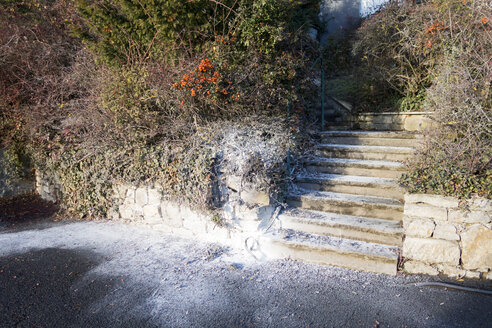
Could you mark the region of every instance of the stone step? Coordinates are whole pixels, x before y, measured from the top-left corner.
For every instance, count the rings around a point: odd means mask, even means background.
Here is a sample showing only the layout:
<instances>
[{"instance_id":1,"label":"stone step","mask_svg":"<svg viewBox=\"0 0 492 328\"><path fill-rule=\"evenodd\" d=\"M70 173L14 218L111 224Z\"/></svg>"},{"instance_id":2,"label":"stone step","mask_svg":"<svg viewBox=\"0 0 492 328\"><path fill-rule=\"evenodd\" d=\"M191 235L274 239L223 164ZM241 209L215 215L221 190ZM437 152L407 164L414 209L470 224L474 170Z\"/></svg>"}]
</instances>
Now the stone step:
<instances>
[{"instance_id":1,"label":"stone step","mask_svg":"<svg viewBox=\"0 0 492 328\"><path fill-rule=\"evenodd\" d=\"M403 231L399 222L358 216L345 215L333 213L296 209L290 209L281 213L279 217L282 229L290 229L307 233L326 235L342 238L385 244L395 246L401 246L402 242L402 235Z\"/></svg>"},{"instance_id":2,"label":"stone step","mask_svg":"<svg viewBox=\"0 0 492 328\"><path fill-rule=\"evenodd\" d=\"M317 148L317 155L319 156L355 159L370 160L404 161L415 152L415 149L410 147L401 147L379 146L354 145L334 144L320 144Z\"/></svg>"},{"instance_id":3,"label":"stone step","mask_svg":"<svg viewBox=\"0 0 492 328\"><path fill-rule=\"evenodd\" d=\"M325 113L325 120L326 124L331 124L335 123L335 125L339 123L345 122L345 118L343 116L336 114L330 115L326 115Z\"/></svg>"},{"instance_id":4,"label":"stone step","mask_svg":"<svg viewBox=\"0 0 492 328\"><path fill-rule=\"evenodd\" d=\"M399 178L405 171L405 167L402 163L387 161L361 160L354 159L336 158L314 157L305 161L305 166L308 171L315 173L344 174L358 176L378 177L389 178Z\"/></svg>"},{"instance_id":5,"label":"stone step","mask_svg":"<svg viewBox=\"0 0 492 328\"><path fill-rule=\"evenodd\" d=\"M391 275L396 275L398 258L398 248L386 245L333 237L310 234L288 230L280 230L279 232L271 233L264 235L260 240L261 247L269 257L276 258L290 258L308 262L342 267L352 269L386 274Z\"/></svg>"},{"instance_id":6,"label":"stone step","mask_svg":"<svg viewBox=\"0 0 492 328\"><path fill-rule=\"evenodd\" d=\"M332 174L319 173L315 174L303 174L296 177L296 183L300 188L321 191L328 191L352 194L393 198L403 200L403 190L394 179L388 178L384 178L357 176Z\"/></svg>"},{"instance_id":7,"label":"stone step","mask_svg":"<svg viewBox=\"0 0 492 328\"><path fill-rule=\"evenodd\" d=\"M418 146L421 141L421 138L417 138L415 134L411 133L397 132L378 132L362 131L358 132L354 131L339 131L335 133L331 132L325 132L320 134L321 138L321 142L329 144L361 145L378 146L407 147L413 147ZM350 133L343 133L348 132Z\"/></svg>"},{"instance_id":8,"label":"stone step","mask_svg":"<svg viewBox=\"0 0 492 328\"><path fill-rule=\"evenodd\" d=\"M366 138L389 138L394 139L392 138L403 139L418 139L422 136L419 134L414 132L404 131L370 131L352 130L350 131L329 131L321 132L319 136L326 137L343 137Z\"/></svg>"},{"instance_id":9,"label":"stone step","mask_svg":"<svg viewBox=\"0 0 492 328\"><path fill-rule=\"evenodd\" d=\"M401 221L403 214L403 205L401 201L395 199L371 196L365 196L342 193L307 190L299 189L291 193L287 197L287 203L291 206L305 209L312 210L357 216L364 216L383 219Z\"/></svg>"},{"instance_id":10,"label":"stone step","mask_svg":"<svg viewBox=\"0 0 492 328\"><path fill-rule=\"evenodd\" d=\"M343 124L334 124L326 125L329 122L325 122L325 127L324 130L329 131L342 131L351 130L352 128L352 126L351 125Z\"/></svg>"}]
</instances>

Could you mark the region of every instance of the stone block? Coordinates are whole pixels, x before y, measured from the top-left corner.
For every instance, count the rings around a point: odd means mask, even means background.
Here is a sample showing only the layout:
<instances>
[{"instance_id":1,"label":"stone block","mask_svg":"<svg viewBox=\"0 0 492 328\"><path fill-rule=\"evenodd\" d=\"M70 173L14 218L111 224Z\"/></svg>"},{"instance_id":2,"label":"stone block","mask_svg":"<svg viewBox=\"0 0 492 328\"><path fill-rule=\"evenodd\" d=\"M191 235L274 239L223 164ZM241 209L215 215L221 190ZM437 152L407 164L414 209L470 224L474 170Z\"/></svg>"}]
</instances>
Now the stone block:
<instances>
[{"instance_id":1,"label":"stone block","mask_svg":"<svg viewBox=\"0 0 492 328\"><path fill-rule=\"evenodd\" d=\"M467 271L465 272L465 276L466 278L475 279L480 279L481 277L481 273L476 271Z\"/></svg>"},{"instance_id":2,"label":"stone block","mask_svg":"<svg viewBox=\"0 0 492 328\"><path fill-rule=\"evenodd\" d=\"M142 187L135 190L135 203L140 206L143 206L148 204L148 198L147 189L146 187Z\"/></svg>"},{"instance_id":3,"label":"stone block","mask_svg":"<svg viewBox=\"0 0 492 328\"><path fill-rule=\"evenodd\" d=\"M112 187L113 191L117 198L118 198L122 200L126 199L127 191L130 187L124 184L115 183Z\"/></svg>"},{"instance_id":4,"label":"stone block","mask_svg":"<svg viewBox=\"0 0 492 328\"><path fill-rule=\"evenodd\" d=\"M417 260L428 264L443 263L453 265L458 265L460 258L460 249L458 243L453 241L407 237L404 242L403 247L403 256L408 259Z\"/></svg>"},{"instance_id":5,"label":"stone block","mask_svg":"<svg viewBox=\"0 0 492 328\"><path fill-rule=\"evenodd\" d=\"M431 237L434 231L435 226L434 222L428 219L413 219L407 226L405 233L407 236L416 237L423 237L421 238Z\"/></svg>"},{"instance_id":6,"label":"stone block","mask_svg":"<svg viewBox=\"0 0 492 328\"><path fill-rule=\"evenodd\" d=\"M491 222L491 214L483 211L474 211L460 210L456 209L456 210L451 209L449 212L449 222L460 223L465 223L472 224L477 223L482 224L486 224Z\"/></svg>"},{"instance_id":7,"label":"stone block","mask_svg":"<svg viewBox=\"0 0 492 328\"><path fill-rule=\"evenodd\" d=\"M195 211L189 207L187 206L182 205L181 208L181 217L185 220L192 220L190 221L202 220L204 216L199 213L200 212Z\"/></svg>"},{"instance_id":8,"label":"stone block","mask_svg":"<svg viewBox=\"0 0 492 328\"><path fill-rule=\"evenodd\" d=\"M178 204L168 201L162 201L161 204L161 209L163 216L167 217L168 218L175 218L173 219L181 218L181 208Z\"/></svg>"},{"instance_id":9,"label":"stone block","mask_svg":"<svg viewBox=\"0 0 492 328\"><path fill-rule=\"evenodd\" d=\"M461 278L465 277L466 273L466 271L458 267L459 266L441 264L437 264L437 269L443 274L452 278Z\"/></svg>"},{"instance_id":10,"label":"stone block","mask_svg":"<svg viewBox=\"0 0 492 328\"><path fill-rule=\"evenodd\" d=\"M226 203L222 208L223 211L223 215L226 220L230 220L231 221L236 219L235 209L234 208L230 203Z\"/></svg>"},{"instance_id":11,"label":"stone block","mask_svg":"<svg viewBox=\"0 0 492 328\"><path fill-rule=\"evenodd\" d=\"M180 206L176 203L168 201L162 201L161 204L161 212L163 217L170 227L179 228L183 227L183 217L181 211L181 206Z\"/></svg>"},{"instance_id":12,"label":"stone block","mask_svg":"<svg viewBox=\"0 0 492 328\"><path fill-rule=\"evenodd\" d=\"M491 271L486 274L484 274L485 279L492 280L492 271Z\"/></svg>"},{"instance_id":13,"label":"stone block","mask_svg":"<svg viewBox=\"0 0 492 328\"><path fill-rule=\"evenodd\" d=\"M473 197L472 199L468 200L467 204L470 210L477 210L487 212L492 212L492 200L490 200L480 197Z\"/></svg>"},{"instance_id":14,"label":"stone block","mask_svg":"<svg viewBox=\"0 0 492 328\"><path fill-rule=\"evenodd\" d=\"M132 205L126 204L120 205L119 210L119 211L121 218L126 219L131 219L133 216L133 212Z\"/></svg>"},{"instance_id":15,"label":"stone block","mask_svg":"<svg viewBox=\"0 0 492 328\"><path fill-rule=\"evenodd\" d=\"M404 198L406 203L419 204L423 204L446 208L455 208L459 206L459 200L456 198L436 195L424 194L405 194Z\"/></svg>"},{"instance_id":16,"label":"stone block","mask_svg":"<svg viewBox=\"0 0 492 328\"><path fill-rule=\"evenodd\" d=\"M447 221L447 209L445 208L428 205L418 204L406 203L404 207L404 213L406 216L418 218L428 218L432 219L436 221Z\"/></svg>"},{"instance_id":17,"label":"stone block","mask_svg":"<svg viewBox=\"0 0 492 328\"><path fill-rule=\"evenodd\" d=\"M133 188L128 188L126 192L124 203L125 204L134 204L135 202L135 189Z\"/></svg>"},{"instance_id":18,"label":"stone block","mask_svg":"<svg viewBox=\"0 0 492 328\"><path fill-rule=\"evenodd\" d=\"M242 200L248 204L269 205L270 201L269 195L268 192L264 191L259 191L248 189L250 190L242 190L240 195Z\"/></svg>"},{"instance_id":19,"label":"stone block","mask_svg":"<svg viewBox=\"0 0 492 328\"><path fill-rule=\"evenodd\" d=\"M43 186L43 192L48 194L52 194L53 192L53 188L51 188L51 186L47 184Z\"/></svg>"},{"instance_id":20,"label":"stone block","mask_svg":"<svg viewBox=\"0 0 492 328\"><path fill-rule=\"evenodd\" d=\"M404 269L407 273L414 274L424 274L431 275L433 276L438 275L438 270L430 265L421 262L415 261L407 261L404 265Z\"/></svg>"},{"instance_id":21,"label":"stone block","mask_svg":"<svg viewBox=\"0 0 492 328\"><path fill-rule=\"evenodd\" d=\"M470 270L476 270L487 271L492 268L492 230L486 228L486 227L477 224L470 227L461 235L462 241L462 264L465 269Z\"/></svg>"},{"instance_id":22,"label":"stone block","mask_svg":"<svg viewBox=\"0 0 492 328\"><path fill-rule=\"evenodd\" d=\"M39 190L38 192L41 199L52 202L56 202L56 198L54 194L50 192L47 192L43 190Z\"/></svg>"},{"instance_id":23,"label":"stone block","mask_svg":"<svg viewBox=\"0 0 492 328\"><path fill-rule=\"evenodd\" d=\"M236 191L240 191L242 188L242 180L240 176L230 175L229 174L226 178L225 182L227 186L228 187Z\"/></svg>"},{"instance_id":24,"label":"stone block","mask_svg":"<svg viewBox=\"0 0 492 328\"><path fill-rule=\"evenodd\" d=\"M151 204L143 206L143 214L146 219L155 219L155 218L159 219L161 218L160 203L158 203L158 205Z\"/></svg>"},{"instance_id":25,"label":"stone block","mask_svg":"<svg viewBox=\"0 0 492 328\"><path fill-rule=\"evenodd\" d=\"M423 115L405 115L403 118L403 129L406 131L422 131L426 128L432 125L432 121L427 117Z\"/></svg>"},{"instance_id":26,"label":"stone block","mask_svg":"<svg viewBox=\"0 0 492 328\"><path fill-rule=\"evenodd\" d=\"M434 231L433 237L439 239L449 240L456 241L460 240L460 238L457 232L457 229L454 225L446 223L438 223L435 228Z\"/></svg>"},{"instance_id":27,"label":"stone block","mask_svg":"<svg viewBox=\"0 0 492 328\"><path fill-rule=\"evenodd\" d=\"M162 196L162 194L160 190L155 188L149 188L148 191L148 204L152 204L152 205L156 204L160 204Z\"/></svg>"},{"instance_id":28,"label":"stone block","mask_svg":"<svg viewBox=\"0 0 492 328\"><path fill-rule=\"evenodd\" d=\"M112 208L108 210L106 217L111 220L115 220L115 221L120 219L120 214L118 210L114 208Z\"/></svg>"}]
</instances>

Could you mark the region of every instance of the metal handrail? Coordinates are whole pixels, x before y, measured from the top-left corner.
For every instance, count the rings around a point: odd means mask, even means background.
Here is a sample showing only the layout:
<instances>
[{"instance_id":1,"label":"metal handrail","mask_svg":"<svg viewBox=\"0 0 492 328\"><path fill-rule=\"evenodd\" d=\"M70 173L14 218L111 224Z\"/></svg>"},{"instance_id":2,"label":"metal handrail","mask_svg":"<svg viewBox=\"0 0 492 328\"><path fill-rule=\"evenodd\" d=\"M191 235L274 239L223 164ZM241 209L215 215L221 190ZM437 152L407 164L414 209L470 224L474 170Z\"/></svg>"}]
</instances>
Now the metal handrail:
<instances>
[{"instance_id":1,"label":"metal handrail","mask_svg":"<svg viewBox=\"0 0 492 328\"><path fill-rule=\"evenodd\" d=\"M307 72L311 72L319 61L321 65L320 64L321 76L321 86L320 84L321 92L321 131L323 132L325 128L325 114L324 116L325 108L325 73L323 65L323 56L321 53L320 56L316 58L311 66ZM291 173L291 161L290 156L291 158L290 149L287 152L287 176L290 177ZM292 99L293 98L289 97L287 111L287 117L289 121L290 119L291 112L292 106Z\"/></svg>"}]
</instances>

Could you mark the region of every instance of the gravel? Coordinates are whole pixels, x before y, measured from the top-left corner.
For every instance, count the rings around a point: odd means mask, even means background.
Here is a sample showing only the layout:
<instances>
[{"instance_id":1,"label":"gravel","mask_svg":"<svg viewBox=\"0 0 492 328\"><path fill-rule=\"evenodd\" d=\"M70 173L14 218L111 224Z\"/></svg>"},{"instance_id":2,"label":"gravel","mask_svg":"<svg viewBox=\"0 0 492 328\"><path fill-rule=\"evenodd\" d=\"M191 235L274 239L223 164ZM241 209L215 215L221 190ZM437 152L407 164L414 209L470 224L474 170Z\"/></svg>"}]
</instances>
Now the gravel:
<instances>
[{"instance_id":1,"label":"gravel","mask_svg":"<svg viewBox=\"0 0 492 328\"><path fill-rule=\"evenodd\" d=\"M245 253L228 249L216 244L208 244L158 233L148 228L108 222L84 222L64 221L43 223L15 229L5 228L0 234L0 327L310 327L461 327L487 327L492 321L492 296L415 286L415 282L435 280L428 277L414 276L391 277L287 260L256 262Z\"/></svg>"}]
</instances>

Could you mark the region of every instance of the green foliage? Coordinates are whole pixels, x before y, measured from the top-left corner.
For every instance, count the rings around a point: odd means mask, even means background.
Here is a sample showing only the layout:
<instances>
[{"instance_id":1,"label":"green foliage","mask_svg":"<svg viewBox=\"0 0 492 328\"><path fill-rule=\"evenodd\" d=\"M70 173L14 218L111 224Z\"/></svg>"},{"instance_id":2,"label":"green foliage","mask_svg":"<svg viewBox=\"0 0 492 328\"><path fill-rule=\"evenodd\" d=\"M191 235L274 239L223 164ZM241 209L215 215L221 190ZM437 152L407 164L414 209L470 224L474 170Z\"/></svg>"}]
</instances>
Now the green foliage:
<instances>
[{"instance_id":1,"label":"green foliage","mask_svg":"<svg viewBox=\"0 0 492 328\"><path fill-rule=\"evenodd\" d=\"M156 108L155 100L157 97L156 91L151 89L147 84L148 72L143 67L134 67L128 70L113 71L109 80L106 84L102 86L101 95L101 106L114 114L115 125L122 126L129 123L141 124L145 114L150 112Z\"/></svg>"},{"instance_id":2,"label":"green foliage","mask_svg":"<svg viewBox=\"0 0 492 328\"><path fill-rule=\"evenodd\" d=\"M238 15L241 19L239 26L240 43L247 47L254 46L260 51L266 53L270 53L276 50L278 44L286 39L288 33L295 34L317 25L317 10L320 2L316 0L294 1L262 0L258 1L242 0L238 11Z\"/></svg>"},{"instance_id":3,"label":"green foliage","mask_svg":"<svg viewBox=\"0 0 492 328\"><path fill-rule=\"evenodd\" d=\"M190 205L211 207L210 190L213 157L209 149L204 145L198 148L188 145L178 149L162 145L152 146L136 142L124 146L101 149L97 152L88 152L82 149L74 149L60 153L46 161L43 157L38 164L39 169L54 172L57 176L62 188L62 206L73 215L104 217L113 205L115 191L112 186L124 183L130 185L134 185L154 183L159 185L167 197L178 199Z\"/></svg>"},{"instance_id":4,"label":"green foliage","mask_svg":"<svg viewBox=\"0 0 492 328\"><path fill-rule=\"evenodd\" d=\"M420 111L422 102L422 98L425 94L425 90L431 85L433 77L432 70L438 62L441 55L439 47L428 47L426 28L434 23L436 11L435 7L426 3L419 5L392 3L365 21L356 33L356 39L352 50L357 66L357 75L360 79L370 81L374 88L373 95L380 99L383 97L394 98L395 92L401 100L394 103L394 108L401 111Z\"/></svg>"},{"instance_id":5,"label":"green foliage","mask_svg":"<svg viewBox=\"0 0 492 328\"><path fill-rule=\"evenodd\" d=\"M103 216L112 205L113 186L122 183L135 185L153 183L160 185L165 195L182 199L189 204L201 207L211 206L210 196L220 148L226 126L240 122L250 128L256 121L269 122L266 131L280 130L279 136L268 147L276 147L275 158L265 163L264 156L256 162L252 180L264 189L275 188L281 182L285 152L295 146L290 140L294 130L298 131L314 89L307 69L316 50L315 43L306 37L306 31L316 23L318 0L256 0L187 1L177 0L130 0L76 1L76 15L72 15L71 0L65 0L69 10L56 12L56 22L63 22L60 26L50 21L45 22L48 27L61 27L58 34L52 33L61 43L49 42L51 53L64 55L63 65L57 56L42 56L56 59L49 75L35 74L23 84L5 84L31 86L42 80L51 88L36 93L36 102L21 101L21 109L0 129L21 134L40 170L57 174L62 187L62 206L69 212L83 216ZM293 98L295 111L288 129L285 123L287 101ZM75 33L87 46L80 50L77 40L67 36L67 24L71 24ZM24 59L25 67L36 67L36 56ZM14 50L7 38L0 34L5 49ZM19 10L18 14L30 24L34 21ZM12 110L17 101L9 101L6 106ZM2 73L10 66L0 62ZM179 87L183 81L190 85ZM31 93L22 91L23 96Z\"/></svg>"},{"instance_id":6,"label":"green foliage","mask_svg":"<svg viewBox=\"0 0 492 328\"><path fill-rule=\"evenodd\" d=\"M409 175L403 179L403 183L412 192L431 192L462 197L469 197L474 193L488 198L492 197L492 136L490 130L490 122L492 118L490 81L492 72L490 65L483 65L492 57L492 34L487 18L491 11L491 7L478 1L439 0L434 2L436 10L434 23L426 28L426 37L441 53L433 55L441 60L433 71L432 85L426 89L420 106L425 110L433 112L434 125L425 132L426 144L409 164Z\"/></svg>"},{"instance_id":7,"label":"green foliage","mask_svg":"<svg viewBox=\"0 0 492 328\"><path fill-rule=\"evenodd\" d=\"M409 193L427 193L451 196L469 198L474 195L485 197L489 199L492 197L492 171L489 170L482 175L475 175L444 163L439 163L441 164L429 167L420 167L407 174L404 174L400 179L400 184L406 188Z\"/></svg>"},{"instance_id":8,"label":"green foliage","mask_svg":"<svg viewBox=\"0 0 492 328\"><path fill-rule=\"evenodd\" d=\"M164 58L176 60L178 55L207 50L207 44L215 39L217 35L223 36L234 35L240 39L239 43L246 47L253 46L266 53L272 52L280 41L284 40L286 30L293 32L306 29L315 23L318 0L299 0L295 1L283 0L260 0L256 1L244 0L240 1L232 0L211 1L207 0L184 1L180 0L107 0L99 2L84 0L77 0L77 7L83 22L75 27L76 34L92 47L105 63L118 66L135 63L150 58Z\"/></svg>"},{"instance_id":9,"label":"green foliage","mask_svg":"<svg viewBox=\"0 0 492 328\"><path fill-rule=\"evenodd\" d=\"M173 48L184 47L198 50L203 43L203 39L209 37L214 30L222 30L226 22L224 19L229 7L234 1L225 1L223 6L207 0L186 1L176 0L107 0L99 2L84 0L77 0L77 8L84 23L75 29L77 35L87 42L106 63L119 66L128 63L137 62L150 56L161 57L173 54Z\"/></svg>"}]
</instances>

